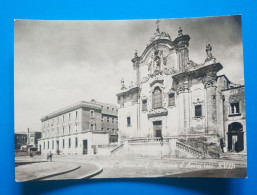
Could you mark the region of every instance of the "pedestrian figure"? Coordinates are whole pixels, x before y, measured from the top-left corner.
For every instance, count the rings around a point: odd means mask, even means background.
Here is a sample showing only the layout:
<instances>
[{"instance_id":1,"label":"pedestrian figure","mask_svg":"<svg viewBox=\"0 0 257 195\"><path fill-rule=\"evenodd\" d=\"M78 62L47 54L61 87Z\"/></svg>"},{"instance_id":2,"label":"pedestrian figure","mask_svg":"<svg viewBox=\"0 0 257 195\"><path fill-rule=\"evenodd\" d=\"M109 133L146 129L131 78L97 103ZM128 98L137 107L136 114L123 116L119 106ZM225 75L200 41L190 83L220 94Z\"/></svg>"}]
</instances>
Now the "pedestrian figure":
<instances>
[{"instance_id":1,"label":"pedestrian figure","mask_svg":"<svg viewBox=\"0 0 257 195\"><path fill-rule=\"evenodd\" d=\"M49 155L50 161L52 161L52 155L51 150Z\"/></svg>"}]
</instances>

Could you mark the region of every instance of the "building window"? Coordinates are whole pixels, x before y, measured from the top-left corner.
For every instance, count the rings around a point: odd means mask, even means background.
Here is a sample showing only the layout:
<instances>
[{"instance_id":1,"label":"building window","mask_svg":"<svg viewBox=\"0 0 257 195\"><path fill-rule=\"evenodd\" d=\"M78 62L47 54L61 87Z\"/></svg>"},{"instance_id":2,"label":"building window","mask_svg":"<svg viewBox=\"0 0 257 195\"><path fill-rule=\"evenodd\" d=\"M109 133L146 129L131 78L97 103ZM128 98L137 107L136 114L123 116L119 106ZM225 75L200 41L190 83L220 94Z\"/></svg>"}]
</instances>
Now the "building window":
<instances>
[{"instance_id":1,"label":"building window","mask_svg":"<svg viewBox=\"0 0 257 195\"><path fill-rule=\"evenodd\" d=\"M90 130L94 130L95 126L92 122L90 125Z\"/></svg>"},{"instance_id":2,"label":"building window","mask_svg":"<svg viewBox=\"0 0 257 195\"><path fill-rule=\"evenodd\" d=\"M154 90L152 97L153 101L153 107L154 109L159 108L163 107L162 106L162 93L159 87L156 87Z\"/></svg>"},{"instance_id":3,"label":"building window","mask_svg":"<svg viewBox=\"0 0 257 195\"><path fill-rule=\"evenodd\" d=\"M102 131L104 131L104 128L102 128Z\"/></svg>"},{"instance_id":4,"label":"building window","mask_svg":"<svg viewBox=\"0 0 257 195\"><path fill-rule=\"evenodd\" d=\"M112 114L114 112L114 108L112 108Z\"/></svg>"},{"instance_id":5,"label":"building window","mask_svg":"<svg viewBox=\"0 0 257 195\"><path fill-rule=\"evenodd\" d=\"M90 112L90 118L94 118L94 111L92 109Z\"/></svg>"},{"instance_id":6,"label":"building window","mask_svg":"<svg viewBox=\"0 0 257 195\"><path fill-rule=\"evenodd\" d=\"M65 146L65 139L63 139L63 149Z\"/></svg>"},{"instance_id":7,"label":"building window","mask_svg":"<svg viewBox=\"0 0 257 195\"><path fill-rule=\"evenodd\" d=\"M78 111L76 111L76 119L78 116Z\"/></svg>"},{"instance_id":8,"label":"building window","mask_svg":"<svg viewBox=\"0 0 257 195\"><path fill-rule=\"evenodd\" d=\"M114 118L112 118L112 123L114 123Z\"/></svg>"},{"instance_id":9,"label":"building window","mask_svg":"<svg viewBox=\"0 0 257 195\"><path fill-rule=\"evenodd\" d=\"M63 116L63 122L65 119L64 114Z\"/></svg>"},{"instance_id":10,"label":"building window","mask_svg":"<svg viewBox=\"0 0 257 195\"><path fill-rule=\"evenodd\" d=\"M102 120L101 118L102 122L104 121L104 117L102 115Z\"/></svg>"},{"instance_id":11,"label":"building window","mask_svg":"<svg viewBox=\"0 0 257 195\"><path fill-rule=\"evenodd\" d=\"M75 129L77 133L78 130L78 124L75 124Z\"/></svg>"},{"instance_id":12,"label":"building window","mask_svg":"<svg viewBox=\"0 0 257 195\"><path fill-rule=\"evenodd\" d=\"M195 108L195 117L201 117L202 115L202 105L196 105Z\"/></svg>"},{"instance_id":13,"label":"building window","mask_svg":"<svg viewBox=\"0 0 257 195\"><path fill-rule=\"evenodd\" d=\"M78 137L75 137L75 146L77 149L78 145Z\"/></svg>"},{"instance_id":14,"label":"building window","mask_svg":"<svg viewBox=\"0 0 257 195\"><path fill-rule=\"evenodd\" d=\"M70 149L71 145L71 138L69 138L68 146Z\"/></svg>"},{"instance_id":15,"label":"building window","mask_svg":"<svg viewBox=\"0 0 257 195\"><path fill-rule=\"evenodd\" d=\"M142 111L146 111L147 109L147 100L142 100Z\"/></svg>"},{"instance_id":16,"label":"building window","mask_svg":"<svg viewBox=\"0 0 257 195\"><path fill-rule=\"evenodd\" d=\"M54 139L52 142L52 149L54 149Z\"/></svg>"},{"instance_id":17,"label":"building window","mask_svg":"<svg viewBox=\"0 0 257 195\"><path fill-rule=\"evenodd\" d=\"M168 105L170 106L174 106L175 104L175 95L176 94L172 93L170 94L169 95L169 100Z\"/></svg>"},{"instance_id":18,"label":"building window","mask_svg":"<svg viewBox=\"0 0 257 195\"><path fill-rule=\"evenodd\" d=\"M231 103L230 106L230 111L231 115L238 114L240 114L239 103L240 102L235 102L237 103Z\"/></svg>"},{"instance_id":19,"label":"building window","mask_svg":"<svg viewBox=\"0 0 257 195\"><path fill-rule=\"evenodd\" d=\"M47 147L49 150L49 140L48 143L48 147Z\"/></svg>"},{"instance_id":20,"label":"building window","mask_svg":"<svg viewBox=\"0 0 257 195\"><path fill-rule=\"evenodd\" d=\"M107 111L109 111L109 107L107 107Z\"/></svg>"},{"instance_id":21,"label":"building window","mask_svg":"<svg viewBox=\"0 0 257 195\"><path fill-rule=\"evenodd\" d=\"M107 132L109 132L109 128L107 128Z\"/></svg>"},{"instance_id":22,"label":"building window","mask_svg":"<svg viewBox=\"0 0 257 195\"><path fill-rule=\"evenodd\" d=\"M69 121L71 118L71 113L69 113Z\"/></svg>"},{"instance_id":23,"label":"building window","mask_svg":"<svg viewBox=\"0 0 257 195\"><path fill-rule=\"evenodd\" d=\"M64 130L64 126L63 128L63 136L65 132Z\"/></svg>"},{"instance_id":24,"label":"building window","mask_svg":"<svg viewBox=\"0 0 257 195\"><path fill-rule=\"evenodd\" d=\"M127 117L127 126L131 126L131 117Z\"/></svg>"},{"instance_id":25,"label":"building window","mask_svg":"<svg viewBox=\"0 0 257 195\"><path fill-rule=\"evenodd\" d=\"M107 117L107 122L109 122L109 117Z\"/></svg>"}]
</instances>

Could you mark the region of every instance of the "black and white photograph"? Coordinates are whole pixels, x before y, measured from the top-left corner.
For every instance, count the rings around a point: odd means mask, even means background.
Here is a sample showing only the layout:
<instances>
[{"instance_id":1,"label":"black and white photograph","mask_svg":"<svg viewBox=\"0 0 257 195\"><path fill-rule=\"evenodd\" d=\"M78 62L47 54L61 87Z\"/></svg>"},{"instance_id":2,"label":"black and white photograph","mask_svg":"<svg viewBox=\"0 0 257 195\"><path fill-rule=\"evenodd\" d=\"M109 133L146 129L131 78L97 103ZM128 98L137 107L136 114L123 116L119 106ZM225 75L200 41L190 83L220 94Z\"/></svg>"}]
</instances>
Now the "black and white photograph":
<instances>
[{"instance_id":1,"label":"black and white photograph","mask_svg":"<svg viewBox=\"0 0 257 195\"><path fill-rule=\"evenodd\" d=\"M241 15L228 16L173 19L122 20L29 20L17 19L14 23L14 85L15 107L15 177L17 182L51 180L111 178L139 178L182 177L247 178L247 154L245 98Z\"/></svg>"}]
</instances>

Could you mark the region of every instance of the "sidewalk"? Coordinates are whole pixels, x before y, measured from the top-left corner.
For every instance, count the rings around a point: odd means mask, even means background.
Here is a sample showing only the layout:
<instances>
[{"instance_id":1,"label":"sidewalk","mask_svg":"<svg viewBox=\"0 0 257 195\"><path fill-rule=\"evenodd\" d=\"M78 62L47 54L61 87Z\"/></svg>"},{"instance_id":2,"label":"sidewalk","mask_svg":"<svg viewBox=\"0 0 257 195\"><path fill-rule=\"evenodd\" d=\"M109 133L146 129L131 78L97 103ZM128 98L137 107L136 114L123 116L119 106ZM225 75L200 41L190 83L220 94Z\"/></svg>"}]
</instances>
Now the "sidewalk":
<instances>
[{"instance_id":1,"label":"sidewalk","mask_svg":"<svg viewBox=\"0 0 257 195\"><path fill-rule=\"evenodd\" d=\"M60 162L42 162L40 163L36 163L24 165L19 166L15 168L15 177L17 182L28 181L36 180L40 180L47 177L65 173L66 172L72 171L77 169L80 168L80 165L74 163Z\"/></svg>"}]
</instances>

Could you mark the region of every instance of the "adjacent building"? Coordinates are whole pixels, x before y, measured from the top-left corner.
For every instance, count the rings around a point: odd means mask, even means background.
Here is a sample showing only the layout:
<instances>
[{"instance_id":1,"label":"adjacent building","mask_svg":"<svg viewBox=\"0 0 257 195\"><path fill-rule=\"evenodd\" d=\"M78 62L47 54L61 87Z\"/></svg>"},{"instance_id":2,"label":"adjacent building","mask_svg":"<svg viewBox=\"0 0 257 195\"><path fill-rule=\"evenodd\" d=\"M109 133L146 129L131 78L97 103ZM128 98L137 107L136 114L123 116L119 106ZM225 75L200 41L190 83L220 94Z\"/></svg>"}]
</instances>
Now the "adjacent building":
<instances>
[{"instance_id":1,"label":"adjacent building","mask_svg":"<svg viewBox=\"0 0 257 195\"><path fill-rule=\"evenodd\" d=\"M68 154L95 154L100 153L101 148L105 148L109 146L111 142L117 142L118 132L117 112L117 108L115 105L102 103L93 100L89 102L82 101L42 117L41 121L42 123L42 139L39 140L39 149L43 154L51 152L53 153Z\"/></svg>"},{"instance_id":2,"label":"adjacent building","mask_svg":"<svg viewBox=\"0 0 257 195\"><path fill-rule=\"evenodd\" d=\"M20 150L21 148L21 146L26 145L27 145L27 133L15 133L15 150Z\"/></svg>"},{"instance_id":3,"label":"adjacent building","mask_svg":"<svg viewBox=\"0 0 257 195\"><path fill-rule=\"evenodd\" d=\"M137 155L149 155L160 154L168 156L194 156L201 157L205 155L218 156L226 146L229 151L238 152L246 151L246 136L245 115L244 86L232 83L225 75L218 75L218 72L223 68L222 64L218 62L212 54L212 47L208 43L206 47L206 60L201 63L196 63L189 58L189 46L190 36L183 33L181 27L178 31L178 34L173 41L167 32L160 32L159 26L154 36L143 52L140 57L136 51L132 60L134 71L136 75L136 79L128 88L122 78L120 91L117 95L119 126L120 131L119 135L122 147L115 153Z\"/></svg>"}]
</instances>

